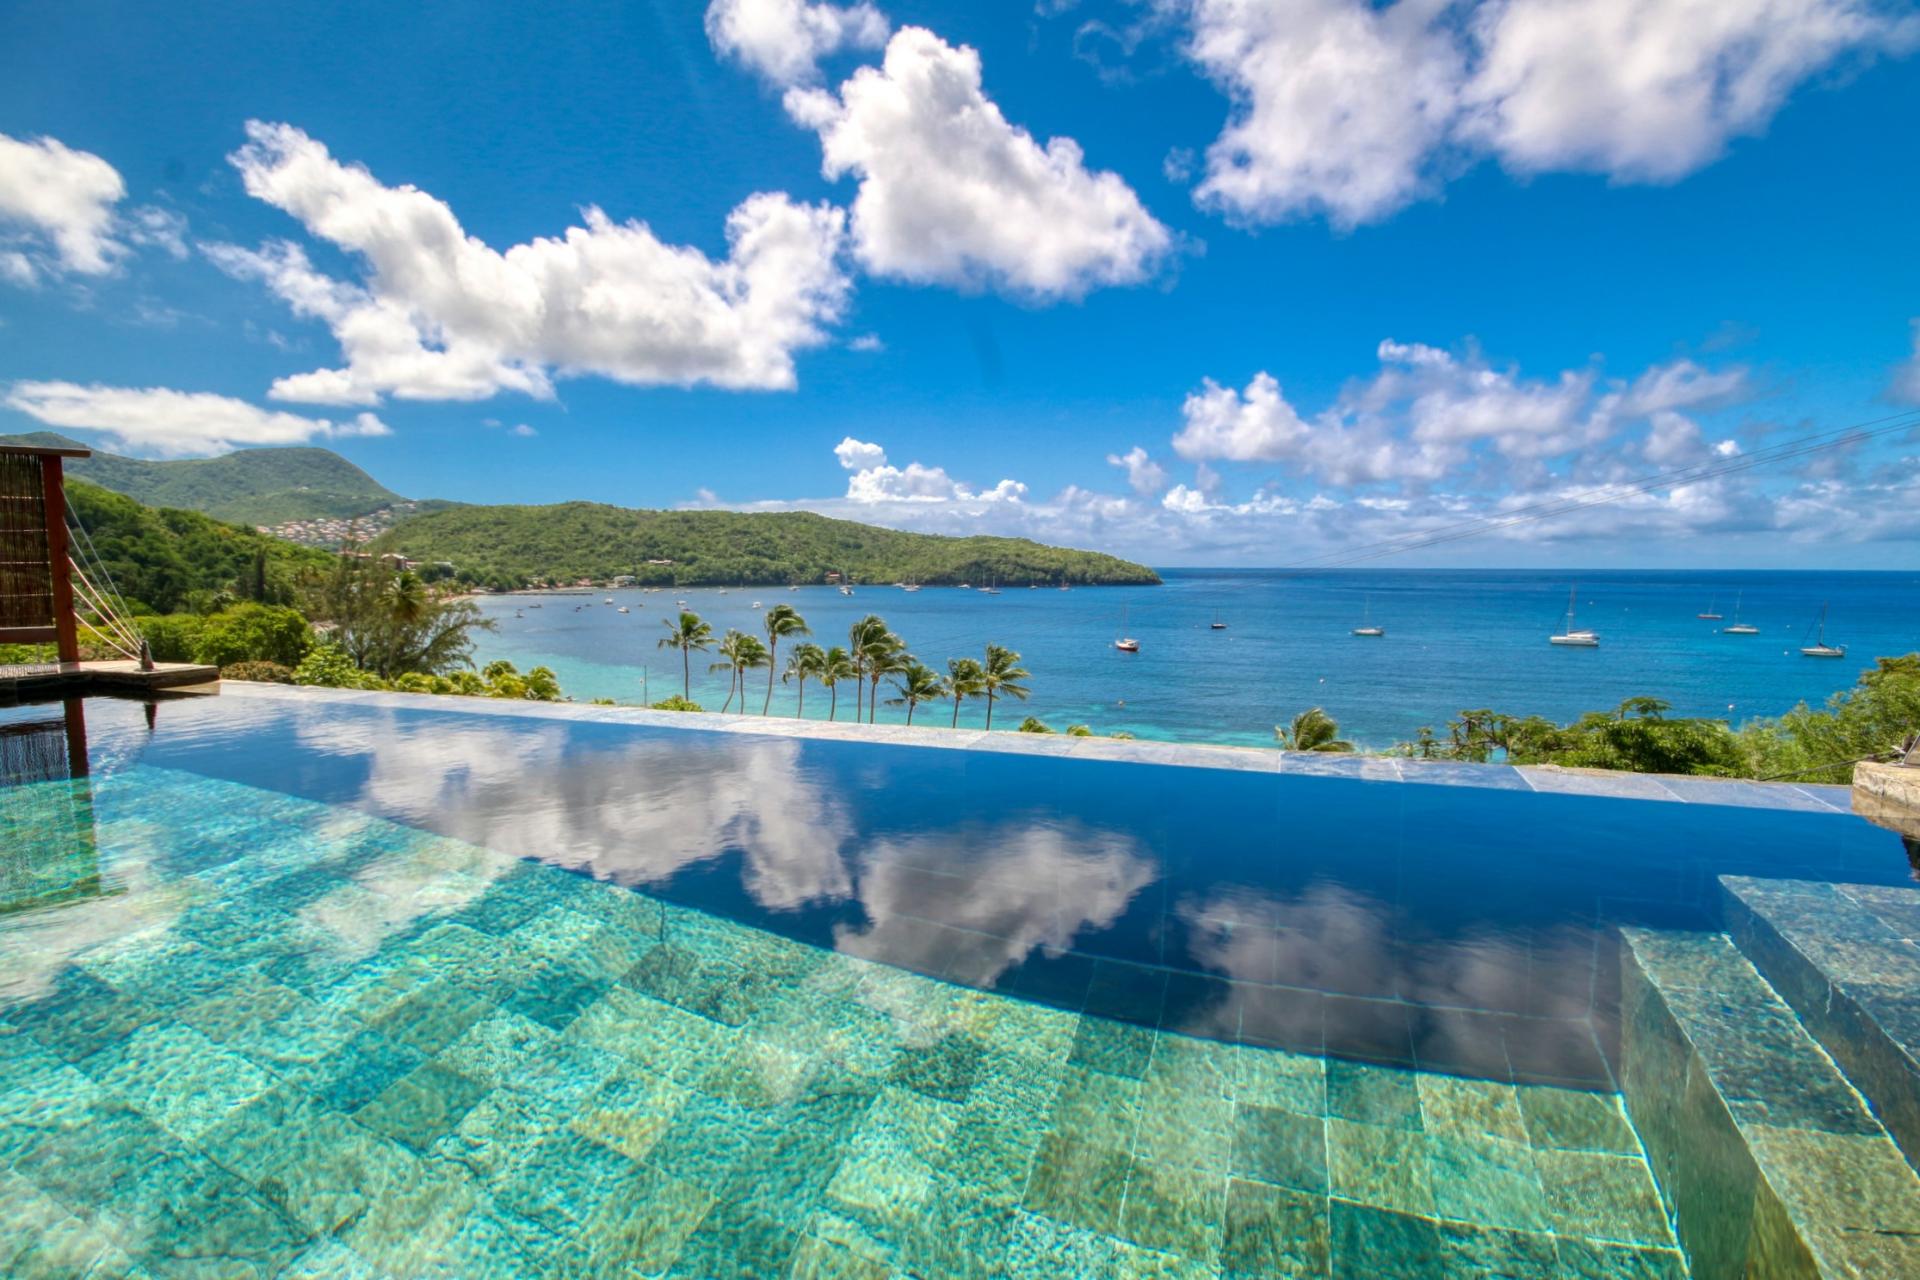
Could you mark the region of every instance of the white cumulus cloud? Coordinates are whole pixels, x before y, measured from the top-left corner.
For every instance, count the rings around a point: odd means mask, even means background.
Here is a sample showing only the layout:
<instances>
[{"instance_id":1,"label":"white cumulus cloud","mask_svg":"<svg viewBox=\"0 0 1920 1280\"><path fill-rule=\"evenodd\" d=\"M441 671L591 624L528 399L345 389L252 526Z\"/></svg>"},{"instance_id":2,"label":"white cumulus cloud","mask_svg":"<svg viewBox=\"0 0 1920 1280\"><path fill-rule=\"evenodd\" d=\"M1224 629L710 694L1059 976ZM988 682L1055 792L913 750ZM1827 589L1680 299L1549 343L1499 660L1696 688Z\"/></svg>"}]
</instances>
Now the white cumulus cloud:
<instances>
[{"instance_id":1,"label":"white cumulus cloud","mask_svg":"<svg viewBox=\"0 0 1920 1280\"><path fill-rule=\"evenodd\" d=\"M1797 86L1847 56L1906 51L1920 38L1920 20L1878 0L1394 0L1189 0L1192 29L1187 54L1230 97L1232 113L1208 153L1197 199L1239 220L1264 223L1320 214L1345 227L1376 221L1433 192L1450 174L1489 153L1514 172L1581 171L1633 182L1673 181L1716 159L1733 138L1762 131Z\"/></svg>"},{"instance_id":2,"label":"white cumulus cloud","mask_svg":"<svg viewBox=\"0 0 1920 1280\"><path fill-rule=\"evenodd\" d=\"M710 42L717 53L733 58L776 85L784 87L815 82L819 75L819 60L841 49L878 49L886 43L890 23L876 7L864 1L848 5L791 0L711 0L704 21Z\"/></svg>"},{"instance_id":3,"label":"white cumulus cloud","mask_svg":"<svg viewBox=\"0 0 1920 1280\"><path fill-rule=\"evenodd\" d=\"M850 436L844 438L833 450L843 468L853 471L865 470L885 465L886 457L884 449L878 444L860 441Z\"/></svg>"},{"instance_id":4,"label":"white cumulus cloud","mask_svg":"<svg viewBox=\"0 0 1920 1280\"><path fill-rule=\"evenodd\" d=\"M1148 497L1166 488L1168 477L1165 468L1151 458L1146 449L1140 446L1135 446L1124 454L1109 454L1106 460L1109 464L1121 468L1126 472L1130 488L1137 494Z\"/></svg>"},{"instance_id":5,"label":"white cumulus cloud","mask_svg":"<svg viewBox=\"0 0 1920 1280\"><path fill-rule=\"evenodd\" d=\"M271 390L275 398L329 404L375 404L385 395L428 400L484 398L504 389L548 397L553 376L597 375L636 385L711 385L736 389L783 389L795 386L794 352L821 344L843 309L850 284L838 263L845 215L828 205L799 205L781 193L747 197L727 218L728 258L715 261L694 248L663 243L640 221L617 222L596 207L583 210L583 225L497 251L466 232L447 204L412 186L386 186L361 166L342 164L319 142L290 125L251 122L246 145L231 157L249 194L290 214L314 235L358 257L367 267L363 285L319 274L299 246L276 242L255 250L213 245L212 259L237 276L260 279L299 312L328 324L341 346L347 364L280 379Z\"/></svg>"},{"instance_id":6,"label":"white cumulus cloud","mask_svg":"<svg viewBox=\"0 0 1920 1280\"><path fill-rule=\"evenodd\" d=\"M97 155L71 149L54 138L21 140L0 133L0 223L30 237L29 244L50 246L53 267L85 276L109 273L126 247L115 238L116 206L126 193L125 183L112 165ZM13 249L7 275L16 280L32 278L35 272L26 254Z\"/></svg>"},{"instance_id":7,"label":"white cumulus cloud","mask_svg":"<svg viewBox=\"0 0 1920 1280\"><path fill-rule=\"evenodd\" d=\"M1076 297L1095 287L1138 283L1151 275L1172 247L1172 236L1117 173L1089 169L1077 141L1059 136L1041 144L1026 130L1010 123L983 90L980 55L968 46L953 47L928 30L908 26L892 36L881 67L862 67L835 92L819 89L789 91L788 112L821 136L824 173L832 179L851 174L860 180L850 219L854 252L865 268L878 275L922 283L993 287L1035 298Z\"/></svg>"},{"instance_id":8,"label":"white cumulus cloud","mask_svg":"<svg viewBox=\"0 0 1920 1280\"><path fill-rule=\"evenodd\" d=\"M362 412L350 420L338 421L264 409L247 402L217 394L189 392L157 387L129 388L59 382L22 381L9 386L4 405L55 427L103 431L131 450L165 456L197 456L215 454L250 445L296 445L318 438L388 435L390 429L372 413Z\"/></svg>"}]
</instances>

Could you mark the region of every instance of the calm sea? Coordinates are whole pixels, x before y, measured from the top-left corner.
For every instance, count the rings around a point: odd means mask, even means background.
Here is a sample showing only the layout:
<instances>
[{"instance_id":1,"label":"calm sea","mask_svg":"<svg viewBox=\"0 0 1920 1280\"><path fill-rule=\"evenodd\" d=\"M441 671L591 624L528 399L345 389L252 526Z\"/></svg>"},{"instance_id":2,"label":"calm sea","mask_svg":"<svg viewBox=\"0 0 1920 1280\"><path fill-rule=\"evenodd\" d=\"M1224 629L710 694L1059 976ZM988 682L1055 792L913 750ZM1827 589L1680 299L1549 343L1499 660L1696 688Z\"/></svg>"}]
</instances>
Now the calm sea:
<instances>
[{"instance_id":1,"label":"calm sea","mask_svg":"<svg viewBox=\"0 0 1920 1280\"><path fill-rule=\"evenodd\" d=\"M1324 706L1362 746L1387 747L1468 707L1568 719L1639 694L1662 697L1679 713L1743 720L1776 714L1850 686L1875 656L1920 651L1920 572L1380 571L1301 575L1289 571L1170 569L1158 588L1005 589L999 596L950 588L860 587L852 598L826 587L594 592L590 597L497 597L479 601L499 630L478 640L478 658L553 667L570 696L636 702L680 692L679 655L655 647L678 597L715 627L759 630L760 604L793 603L823 644L843 643L850 623L869 612L881 614L921 660L941 671L950 656L978 654L989 641L1017 649L1032 674L1030 701L996 706L994 727L1011 729L1028 713L1060 729L1073 723L1155 739L1271 744L1274 726L1309 706ZM1601 633L1597 650L1550 646L1577 583L1577 623ZM693 695L716 710L726 697L726 676L704 671L709 655L696 655ZM1825 605L1827 640L1850 649L1844 660L1800 656ZM774 712L793 714L794 691L775 682ZM826 717L825 691L808 687L807 717ZM1387 629L1381 640L1351 636L1364 617ZM915 722L949 722L949 706L921 708ZM764 697L764 673L756 673L748 708L757 713ZM1122 629L1141 643L1137 655L1112 648ZM961 712L962 725L980 726L984 709L975 702ZM1758 635L1725 635L1737 611ZM905 710L882 705L882 720L904 721ZM851 718L852 690L842 689L841 718ZM600 603L610 594L631 613Z\"/></svg>"}]
</instances>

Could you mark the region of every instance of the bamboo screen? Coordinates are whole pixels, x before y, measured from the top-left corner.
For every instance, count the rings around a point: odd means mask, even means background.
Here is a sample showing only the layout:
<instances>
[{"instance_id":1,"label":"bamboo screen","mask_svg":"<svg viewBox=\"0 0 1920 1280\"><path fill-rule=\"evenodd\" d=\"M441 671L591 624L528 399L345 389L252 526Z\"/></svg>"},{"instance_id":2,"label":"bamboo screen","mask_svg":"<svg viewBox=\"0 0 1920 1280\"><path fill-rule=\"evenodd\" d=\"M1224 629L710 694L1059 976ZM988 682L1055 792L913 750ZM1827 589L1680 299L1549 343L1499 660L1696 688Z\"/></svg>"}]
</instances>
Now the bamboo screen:
<instances>
[{"instance_id":1,"label":"bamboo screen","mask_svg":"<svg viewBox=\"0 0 1920 1280\"><path fill-rule=\"evenodd\" d=\"M0 454L0 629L47 627L54 625L53 578L47 532L46 509L41 459L35 456Z\"/></svg>"}]
</instances>

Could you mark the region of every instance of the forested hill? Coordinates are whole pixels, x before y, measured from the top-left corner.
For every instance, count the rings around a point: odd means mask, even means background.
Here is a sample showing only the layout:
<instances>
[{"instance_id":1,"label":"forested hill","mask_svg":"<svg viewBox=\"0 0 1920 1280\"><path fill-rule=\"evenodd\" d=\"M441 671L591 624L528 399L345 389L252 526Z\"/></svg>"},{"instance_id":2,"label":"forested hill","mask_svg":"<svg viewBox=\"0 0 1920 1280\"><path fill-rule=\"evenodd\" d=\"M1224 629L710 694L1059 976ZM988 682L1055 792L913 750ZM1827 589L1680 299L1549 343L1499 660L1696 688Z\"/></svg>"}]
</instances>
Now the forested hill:
<instances>
[{"instance_id":1,"label":"forested hill","mask_svg":"<svg viewBox=\"0 0 1920 1280\"><path fill-rule=\"evenodd\" d=\"M862 582L1046 584L1154 584L1160 580L1151 569L1104 554L1051 547L1023 539L978 536L959 538L901 532L805 513L639 510L582 502L553 505L463 507L416 516L383 535L371 547L428 562L446 561L485 580L511 581L598 579L632 573L644 583L665 585L818 583L835 570Z\"/></svg>"},{"instance_id":2,"label":"forested hill","mask_svg":"<svg viewBox=\"0 0 1920 1280\"><path fill-rule=\"evenodd\" d=\"M272 447L239 450L213 458L154 461L96 451L91 458L68 460L67 473L153 507L200 511L216 518L251 525L275 525L294 520L360 517L404 500L359 468L331 450L306 447ZM53 432L0 437L0 443L74 446L74 442Z\"/></svg>"},{"instance_id":3,"label":"forested hill","mask_svg":"<svg viewBox=\"0 0 1920 1280\"><path fill-rule=\"evenodd\" d=\"M124 496L76 479L67 489L71 514L87 532L89 542L79 549L83 562L92 565L94 552L133 613L167 613L200 605L215 606L222 597L284 603L292 599L294 582L301 572L324 570L335 562L328 553L302 547L192 511L152 509Z\"/></svg>"}]
</instances>

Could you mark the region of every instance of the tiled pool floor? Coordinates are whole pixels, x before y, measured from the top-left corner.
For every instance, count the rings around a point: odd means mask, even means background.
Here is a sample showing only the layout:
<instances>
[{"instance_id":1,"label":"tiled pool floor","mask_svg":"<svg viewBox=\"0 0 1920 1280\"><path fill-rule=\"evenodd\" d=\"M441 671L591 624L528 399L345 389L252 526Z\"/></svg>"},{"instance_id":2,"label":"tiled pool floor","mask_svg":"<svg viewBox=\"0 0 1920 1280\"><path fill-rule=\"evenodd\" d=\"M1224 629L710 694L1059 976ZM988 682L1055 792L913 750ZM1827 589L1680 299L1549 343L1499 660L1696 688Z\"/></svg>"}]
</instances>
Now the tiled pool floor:
<instances>
[{"instance_id":1,"label":"tiled pool floor","mask_svg":"<svg viewBox=\"0 0 1920 1280\"><path fill-rule=\"evenodd\" d=\"M325 805L169 770L133 765L78 792L53 782L0 791L8 892L50 904L0 916L0 1274L28 1276L681 1276L1684 1276L1639 1143L1615 1095L1358 1065L1105 1021L938 981L797 943L556 869Z\"/></svg>"}]
</instances>

